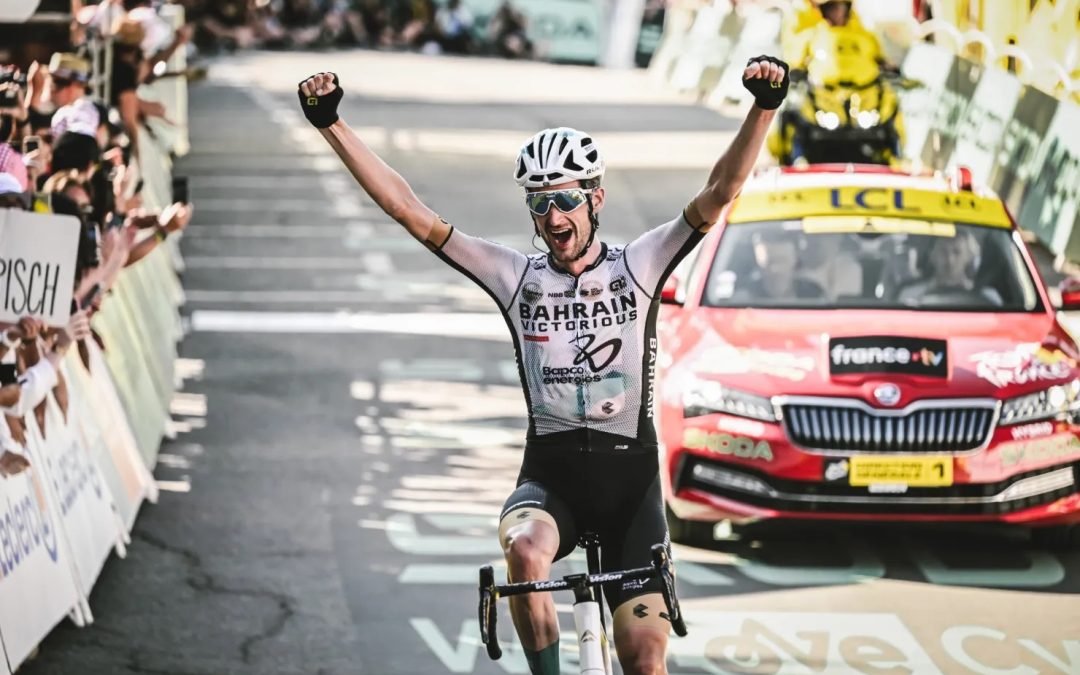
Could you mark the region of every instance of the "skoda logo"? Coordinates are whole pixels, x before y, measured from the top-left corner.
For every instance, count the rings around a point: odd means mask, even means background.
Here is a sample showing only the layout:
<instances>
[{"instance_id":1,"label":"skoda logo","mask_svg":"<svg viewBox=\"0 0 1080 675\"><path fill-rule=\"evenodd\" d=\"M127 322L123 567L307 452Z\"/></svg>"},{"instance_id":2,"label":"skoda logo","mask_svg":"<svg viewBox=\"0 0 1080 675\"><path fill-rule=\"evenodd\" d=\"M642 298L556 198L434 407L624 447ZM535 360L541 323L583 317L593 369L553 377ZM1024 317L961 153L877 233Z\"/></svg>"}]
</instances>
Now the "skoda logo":
<instances>
[{"instance_id":1,"label":"skoda logo","mask_svg":"<svg viewBox=\"0 0 1080 675\"><path fill-rule=\"evenodd\" d=\"M873 393L876 400L881 404L885 406L895 406L900 400L901 396L901 392L898 386L890 383L884 384L876 388Z\"/></svg>"}]
</instances>

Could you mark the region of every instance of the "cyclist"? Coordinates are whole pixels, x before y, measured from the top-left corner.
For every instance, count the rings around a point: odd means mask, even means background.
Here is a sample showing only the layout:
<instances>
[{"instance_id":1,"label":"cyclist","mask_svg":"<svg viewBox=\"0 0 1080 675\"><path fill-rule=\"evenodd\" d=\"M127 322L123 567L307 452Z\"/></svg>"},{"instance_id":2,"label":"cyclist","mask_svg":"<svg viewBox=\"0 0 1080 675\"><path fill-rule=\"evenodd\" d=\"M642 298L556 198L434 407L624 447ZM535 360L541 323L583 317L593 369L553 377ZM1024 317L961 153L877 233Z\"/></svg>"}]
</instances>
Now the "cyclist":
<instances>
[{"instance_id":1,"label":"cyclist","mask_svg":"<svg viewBox=\"0 0 1080 675\"><path fill-rule=\"evenodd\" d=\"M653 379L657 348L655 328L661 285L677 263L697 244L740 190L759 155L769 125L788 90L787 64L765 55L749 60L743 82L757 100L726 152L717 161L704 186L678 217L647 232L625 246L609 246L596 237L604 202L604 160L591 136L565 127L540 131L520 148L513 177L524 190L536 233L551 252L529 256L457 230L421 202L403 178L372 152L336 113L343 94L337 75L323 72L301 82L298 93L303 110L363 188L384 211L443 260L481 286L496 301L511 331L529 413L529 427L518 487L505 503L498 532L512 582L547 579L553 562L570 553L586 530L599 535L603 570L649 566L651 545L669 541L660 490L656 432L653 425ZM606 586L603 591L614 614L614 642L625 673L663 673L669 628L657 581ZM553 599L546 593L511 598L511 613L533 675L559 673L559 630Z\"/></svg>"}]
</instances>

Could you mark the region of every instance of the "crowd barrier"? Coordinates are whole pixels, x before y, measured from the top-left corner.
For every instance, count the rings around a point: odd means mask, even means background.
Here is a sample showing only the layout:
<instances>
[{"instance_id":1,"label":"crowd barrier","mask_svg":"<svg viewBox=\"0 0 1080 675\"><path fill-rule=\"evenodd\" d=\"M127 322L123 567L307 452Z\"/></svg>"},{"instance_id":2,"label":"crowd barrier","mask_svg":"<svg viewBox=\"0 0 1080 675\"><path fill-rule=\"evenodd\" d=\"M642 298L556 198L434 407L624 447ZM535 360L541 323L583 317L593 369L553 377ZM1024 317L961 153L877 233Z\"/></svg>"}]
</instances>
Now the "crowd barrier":
<instances>
[{"instance_id":1,"label":"crowd barrier","mask_svg":"<svg viewBox=\"0 0 1080 675\"><path fill-rule=\"evenodd\" d=\"M169 419L169 405L176 387L174 367L182 331L179 309L184 299L178 276L179 247L173 236L142 260L124 269L92 325L106 347L103 351L93 340L84 341L89 368L73 348L60 369L68 388L67 414L51 394L47 397L43 425L33 413L26 414L28 470L0 482L0 675L10 675L24 662L52 629L67 616L79 627L93 623L89 594L112 552L122 559L141 504L157 501L158 491L151 472ZM140 88L140 96L163 102L170 122L155 127L151 141L140 146L146 207L161 208L171 201L171 156L188 152L186 78L173 76ZM183 72L183 56L179 53L168 66L171 72ZM181 14L169 18L182 23Z\"/></svg>"},{"instance_id":2,"label":"crowd barrier","mask_svg":"<svg viewBox=\"0 0 1080 675\"><path fill-rule=\"evenodd\" d=\"M1080 133L1080 105L1070 98L1058 98L1029 84L1002 68L956 55L954 48L966 44L961 40L944 40L939 44L917 41L905 50L901 70L906 77L922 82L922 86L900 94L906 132L905 156L928 168L948 170L959 164L971 167L975 181L1000 193L1020 227L1034 234L1050 251L1071 261L1080 261ZM682 91L696 91L703 104L718 109L750 105L748 94L741 85L741 71L750 56L763 53L779 54L784 5L776 2L739 3L737 10L720 0L697 8L677 6L666 25L659 50L649 68L654 78Z\"/></svg>"}]
</instances>

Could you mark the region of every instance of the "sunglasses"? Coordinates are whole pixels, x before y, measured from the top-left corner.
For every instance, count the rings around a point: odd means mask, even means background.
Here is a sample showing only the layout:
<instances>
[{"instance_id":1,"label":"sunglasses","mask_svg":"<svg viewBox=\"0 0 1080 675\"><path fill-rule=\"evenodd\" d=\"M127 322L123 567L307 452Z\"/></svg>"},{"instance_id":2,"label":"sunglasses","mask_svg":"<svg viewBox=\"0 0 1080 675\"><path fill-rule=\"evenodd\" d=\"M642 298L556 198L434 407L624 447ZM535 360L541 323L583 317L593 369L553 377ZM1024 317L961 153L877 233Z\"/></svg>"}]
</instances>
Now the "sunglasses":
<instances>
[{"instance_id":1,"label":"sunglasses","mask_svg":"<svg viewBox=\"0 0 1080 675\"><path fill-rule=\"evenodd\" d=\"M562 213L569 213L579 208L586 203L594 190L590 189L574 188L573 189L542 191L526 193L525 200L530 211L537 216L543 216L548 213L552 204Z\"/></svg>"}]
</instances>

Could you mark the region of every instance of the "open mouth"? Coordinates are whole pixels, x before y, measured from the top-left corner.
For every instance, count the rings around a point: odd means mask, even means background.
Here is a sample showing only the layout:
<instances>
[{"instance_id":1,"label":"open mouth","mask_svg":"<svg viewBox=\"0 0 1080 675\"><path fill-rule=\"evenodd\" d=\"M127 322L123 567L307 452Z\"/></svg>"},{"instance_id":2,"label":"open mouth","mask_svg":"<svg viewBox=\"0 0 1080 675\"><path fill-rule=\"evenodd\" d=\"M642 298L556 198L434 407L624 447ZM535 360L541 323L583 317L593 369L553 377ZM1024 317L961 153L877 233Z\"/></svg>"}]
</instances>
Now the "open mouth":
<instances>
[{"instance_id":1,"label":"open mouth","mask_svg":"<svg viewBox=\"0 0 1080 675\"><path fill-rule=\"evenodd\" d=\"M573 234L572 229L567 229L559 231L551 231L551 239L560 246L564 246L568 244Z\"/></svg>"}]
</instances>

